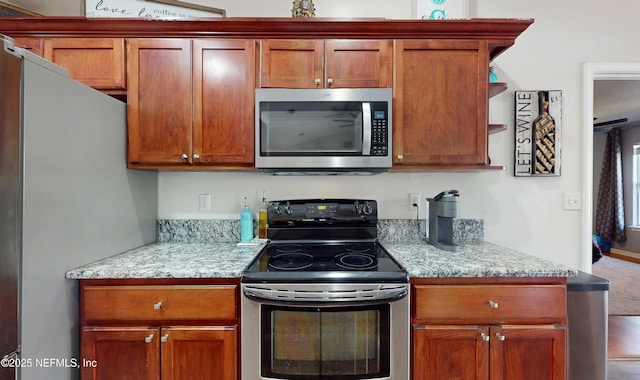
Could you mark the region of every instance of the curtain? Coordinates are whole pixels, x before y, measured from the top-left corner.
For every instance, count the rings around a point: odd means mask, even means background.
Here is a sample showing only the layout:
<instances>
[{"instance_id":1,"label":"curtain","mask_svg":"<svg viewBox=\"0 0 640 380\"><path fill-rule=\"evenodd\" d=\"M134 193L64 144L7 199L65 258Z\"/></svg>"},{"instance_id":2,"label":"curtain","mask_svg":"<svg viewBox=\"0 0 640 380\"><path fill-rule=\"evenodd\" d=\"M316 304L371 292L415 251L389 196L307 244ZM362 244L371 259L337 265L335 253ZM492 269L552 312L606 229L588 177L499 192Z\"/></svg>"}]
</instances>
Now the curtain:
<instances>
[{"instance_id":1,"label":"curtain","mask_svg":"<svg viewBox=\"0 0 640 380\"><path fill-rule=\"evenodd\" d=\"M607 135L607 137L603 161L597 201L596 216L596 234L607 240L621 243L626 241L624 213L623 188L622 167L622 151L620 135L620 128L614 128Z\"/></svg>"}]
</instances>

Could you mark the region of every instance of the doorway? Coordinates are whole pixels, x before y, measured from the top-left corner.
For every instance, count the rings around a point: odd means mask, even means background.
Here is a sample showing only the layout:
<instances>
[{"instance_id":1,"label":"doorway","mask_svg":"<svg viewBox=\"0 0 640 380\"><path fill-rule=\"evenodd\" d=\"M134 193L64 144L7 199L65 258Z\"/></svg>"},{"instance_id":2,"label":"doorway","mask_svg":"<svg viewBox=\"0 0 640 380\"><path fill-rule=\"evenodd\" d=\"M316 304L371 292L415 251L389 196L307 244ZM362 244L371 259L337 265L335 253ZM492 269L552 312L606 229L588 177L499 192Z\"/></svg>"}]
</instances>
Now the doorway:
<instances>
[{"instance_id":1,"label":"doorway","mask_svg":"<svg viewBox=\"0 0 640 380\"><path fill-rule=\"evenodd\" d=\"M640 80L640 64L630 63L587 63L584 67L584 104L584 116L583 120L585 131L583 141L583 183L584 201L582 233L582 270L592 274L592 261L593 201L594 197L593 190L593 135L594 80ZM612 343L623 355L627 352L634 354L638 348L637 344L631 347L623 344L625 342L623 338L629 336L638 336L638 323L640 317L630 317L626 319L620 318L609 318L609 347L613 351ZM629 370L633 371L640 366L640 363L635 355L631 355L630 361L609 361L608 370L610 379L629 378L624 375ZM634 322L630 324L621 322Z\"/></svg>"},{"instance_id":2,"label":"doorway","mask_svg":"<svg viewBox=\"0 0 640 380\"><path fill-rule=\"evenodd\" d=\"M583 119L585 131L583 141L583 198L585 207L583 208L582 245L581 270L590 273L592 272L592 241L593 211L592 207L594 198L593 189L593 122L594 80L640 80L640 64L634 63L586 63L584 67L584 96L583 101L584 117Z\"/></svg>"}]
</instances>

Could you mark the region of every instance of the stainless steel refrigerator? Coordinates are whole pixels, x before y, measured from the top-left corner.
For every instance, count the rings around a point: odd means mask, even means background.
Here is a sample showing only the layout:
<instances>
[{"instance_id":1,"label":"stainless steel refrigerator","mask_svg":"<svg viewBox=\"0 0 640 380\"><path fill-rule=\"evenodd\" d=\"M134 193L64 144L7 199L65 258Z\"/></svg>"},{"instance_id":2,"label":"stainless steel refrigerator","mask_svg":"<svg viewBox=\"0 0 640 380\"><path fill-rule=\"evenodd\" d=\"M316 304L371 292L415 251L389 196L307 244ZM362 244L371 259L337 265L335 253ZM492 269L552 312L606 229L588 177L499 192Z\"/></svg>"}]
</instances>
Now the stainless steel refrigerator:
<instances>
[{"instance_id":1,"label":"stainless steel refrigerator","mask_svg":"<svg viewBox=\"0 0 640 380\"><path fill-rule=\"evenodd\" d=\"M72 379L79 378L80 342L77 281L64 279L66 270L156 241L157 173L126 169L126 104L70 79L66 70L26 51L15 47L11 39L0 35L0 356L0 380Z\"/></svg>"}]
</instances>

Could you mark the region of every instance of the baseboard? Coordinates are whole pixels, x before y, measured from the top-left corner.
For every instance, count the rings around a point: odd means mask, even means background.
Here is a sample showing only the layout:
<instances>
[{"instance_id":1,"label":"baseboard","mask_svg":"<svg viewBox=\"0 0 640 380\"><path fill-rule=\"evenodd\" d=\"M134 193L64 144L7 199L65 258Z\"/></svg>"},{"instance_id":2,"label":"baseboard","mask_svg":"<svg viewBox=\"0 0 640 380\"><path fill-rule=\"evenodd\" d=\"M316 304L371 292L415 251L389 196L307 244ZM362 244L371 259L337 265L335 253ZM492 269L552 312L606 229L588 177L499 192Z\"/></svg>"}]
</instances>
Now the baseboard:
<instances>
[{"instance_id":1,"label":"baseboard","mask_svg":"<svg viewBox=\"0 0 640 380\"><path fill-rule=\"evenodd\" d=\"M608 256L619 259L636 263L640 263L640 254L615 248L612 248L610 254L609 252Z\"/></svg>"}]
</instances>

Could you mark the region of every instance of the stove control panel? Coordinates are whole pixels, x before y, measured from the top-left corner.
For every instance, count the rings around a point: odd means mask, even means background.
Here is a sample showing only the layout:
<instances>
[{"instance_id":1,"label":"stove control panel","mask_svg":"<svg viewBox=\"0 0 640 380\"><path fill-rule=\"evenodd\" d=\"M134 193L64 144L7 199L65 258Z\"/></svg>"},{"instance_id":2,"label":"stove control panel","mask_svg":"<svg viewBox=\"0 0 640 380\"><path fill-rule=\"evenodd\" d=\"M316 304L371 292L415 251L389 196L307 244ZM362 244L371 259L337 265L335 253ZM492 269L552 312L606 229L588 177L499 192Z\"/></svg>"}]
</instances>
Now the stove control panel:
<instances>
[{"instance_id":1,"label":"stove control panel","mask_svg":"<svg viewBox=\"0 0 640 380\"><path fill-rule=\"evenodd\" d=\"M297 221L320 222L326 221L347 223L352 222L360 222L364 220L371 221L377 221L377 203L375 200L347 199L311 199L309 200L295 200L271 201L268 206L268 216L269 220L282 222L287 221L293 222Z\"/></svg>"}]
</instances>

